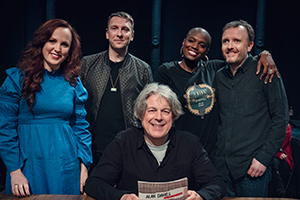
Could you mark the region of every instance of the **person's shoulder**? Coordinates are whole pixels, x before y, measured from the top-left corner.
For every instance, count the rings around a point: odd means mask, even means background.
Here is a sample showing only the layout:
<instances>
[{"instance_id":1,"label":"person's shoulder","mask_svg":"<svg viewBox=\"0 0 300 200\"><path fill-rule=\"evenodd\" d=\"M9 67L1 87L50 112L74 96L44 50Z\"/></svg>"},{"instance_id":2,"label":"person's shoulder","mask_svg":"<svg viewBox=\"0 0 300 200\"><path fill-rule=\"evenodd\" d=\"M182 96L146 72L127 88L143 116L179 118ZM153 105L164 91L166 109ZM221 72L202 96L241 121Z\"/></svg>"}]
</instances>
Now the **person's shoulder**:
<instances>
[{"instance_id":1,"label":"person's shoulder","mask_svg":"<svg viewBox=\"0 0 300 200\"><path fill-rule=\"evenodd\" d=\"M205 66L210 69L214 69L212 70L216 71L225 66L226 65L226 61L218 59L212 59L214 60L210 60L206 62Z\"/></svg>"},{"instance_id":2,"label":"person's shoulder","mask_svg":"<svg viewBox=\"0 0 300 200\"><path fill-rule=\"evenodd\" d=\"M106 51L101 52L97 53L84 56L83 56L82 60L94 60L103 56L104 56Z\"/></svg>"},{"instance_id":3,"label":"person's shoulder","mask_svg":"<svg viewBox=\"0 0 300 200\"><path fill-rule=\"evenodd\" d=\"M187 144L188 146L190 151L193 152L197 149L202 148L203 148L203 146L200 141L198 136L195 135L187 131L177 130L175 130L174 138L175 144L179 144L179 146L181 146L183 145L185 149Z\"/></svg>"},{"instance_id":4,"label":"person's shoulder","mask_svg":"<svg viewBox=\"0 0 300 200\"><path fill-rule=\"evenodd\" d=\"M24 71L16 67L12 67L6 70L6 72L7 76L9 77L13 80L17 82L21 82L19 81L22 80L25 76L25 75Z\"/></svg>"},{"instance_id":5,"label":"person's shoulder","mask_svg":"<svg viewBox=\"0 0 300 200\"><path fill-rule=\"evenodd\" d=\"M195 135L187 131L177 130L175 130L176 137L178 140L179 138L181 142L182 141L194 143L199 143L199 138Z\"/></svg>"},{"instance_id":6,"label":"person's shoulder","mask_svg":"<svg viewBox=\"0 0 300 200\"><path fill-rule=\"evenodd\" d=\"M230 69L229 68L229 66L227 62L224 62L222 66L218 69L217 68L216 75L220 76L218 75L223 74L227 71L226 70Z\"/></svg>"},{"instance_id":7,"label":"person's shoulder","mask_svg":"<svg viewBox=\"0 0 300 200\"><path fill-rule=\"evenodd\" d=\"M141 130L141 128L133 127L129 127L131 128L128 128L124 130L119 132L115 137L116 140L120 140L119 141L128 139L133 138L137 138L137 136Z\"/></svg>"},{"instance_id":8,"label":"person's shoulder","mask_svg":"<svg viewBox=\"0 0 300 200\"><path fill-rule=\"evenodd\" d=\"M156 75L162 74L166 74L166 73L168 74L173 71L175 70L175 71L177 70L176 66L178 62L179 61L173 61L169 62L165 62L161 64L158 68Z\"/></svg>"},{"instance_id":9,"label":"person's shoulder","mask_svg":"<svg viewBox=\"0 0 300 200\"><path fill-rule=\"evenodd\" d=\"M129 58L130 56L131 61L136 63L137 65L138 63L138 66L150 68L150 65L143 60L129 53L128 54Z\"/></svg>"},{"instance_id":10,"label":"person's shoulder","mask_svg":"<svg viewBox=\"0 0 300 200\"><path fill-rule=\"evenodd\" d=\"M165 68L169 70L175 67L176 67L176 63L178 63L178 61L171 61L169 62L165 62L161 64L159 68Z\"/></svg>"},{"instance_id":11,"label":"person's shoulder","mask_svg":"<svg viewBox=\"0 0 300 200\"><path fill-rule=\"evenodd\" d=\"M99 62L101 63L103 59L104 61L105 54L107 51L103 51L103 52L93 54L85 56L81 59L81 70L82 70L81 72L84 78L84 74L86 74L91 68L96 67Z\"/></svg>"},{"instance_id":12,"label":"person's shoulder","mask_svg":"<svg viewBox=\"0 0 300 200\"><path fill-rule=\"evenodd\" d=\"M5 94L9 96L20 97L18 96L22 94L21 93L23 82L25 75L24 71L16 67L13 67L6 70L6 72L7 76L4 82L0 88L0 96Z\"/></svg>"},{"instance_id":13,"label":"person's shoulder","mask_svg":"<svg viewBox=\"0 0 300 200\"><path fill-rule=\"evenodd\" d=\"M79 76L77 79L77 83L74 88L75 95L75 99L76 103L80 104L84 104L86 101L88 97L88 93L86 89L83 85L81 80Z\"/></svg>"},{"instance_id":14,"label":"person's shoulder","mask_svg":"<svg viewBox=\"0 0 300 200\"><path fill-rule=\"evenodd\" d=\"M7 74L9 75L14 74L18 74L23 75L24 74L23 70L19 69L21 68L15 67L10 67L12 68L8 68L6 71Z\"/></svg>"},{"instance_id":15,"label":"person's shoulder","mask_svg":"<svg viewBox=\"0 0 300 200\"><path fill-rule=\"evenodd\" d=\"M81 91L85 91L86 93L86 88L84 86L82 82L82 78L81 77L77 77L77 81L74 87L75 89Z\"/></svg>"}]
</instances>

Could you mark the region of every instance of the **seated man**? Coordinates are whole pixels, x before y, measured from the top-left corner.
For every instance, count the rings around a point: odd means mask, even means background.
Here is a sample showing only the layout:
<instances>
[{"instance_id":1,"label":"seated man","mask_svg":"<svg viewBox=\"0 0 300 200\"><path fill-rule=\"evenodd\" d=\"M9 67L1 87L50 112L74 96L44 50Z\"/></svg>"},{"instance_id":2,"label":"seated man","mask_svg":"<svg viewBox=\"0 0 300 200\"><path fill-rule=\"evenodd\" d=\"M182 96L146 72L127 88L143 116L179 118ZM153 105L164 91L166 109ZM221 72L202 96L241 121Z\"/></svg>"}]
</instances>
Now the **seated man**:
<instances>
[{"instance_id":1,"label":"seated man","mask_svg":"<svg viewBox=\"0 0 300 200\"><path fill-rule=\"evenodd\" d=\"M182 114L182 109L175 93L167 86L156 83L151 83L146 86L139 95L136 101L134 109L134 114L141 122L143 128L130 128L119 133L111 144L106 148L100 161L91 174L86 183L85 192L90 196L97 199L125 200L127 199L138 200L138 181L159 182L164 182L178 180L186 177L188 180L188 186L187 197L189 200L196 199L220 199L226 194L226 188L225 184L217 173L206 152L200 143L198 137L186 132L176 130L173 126L174 121Z\"/></svg>"}]
</instances>

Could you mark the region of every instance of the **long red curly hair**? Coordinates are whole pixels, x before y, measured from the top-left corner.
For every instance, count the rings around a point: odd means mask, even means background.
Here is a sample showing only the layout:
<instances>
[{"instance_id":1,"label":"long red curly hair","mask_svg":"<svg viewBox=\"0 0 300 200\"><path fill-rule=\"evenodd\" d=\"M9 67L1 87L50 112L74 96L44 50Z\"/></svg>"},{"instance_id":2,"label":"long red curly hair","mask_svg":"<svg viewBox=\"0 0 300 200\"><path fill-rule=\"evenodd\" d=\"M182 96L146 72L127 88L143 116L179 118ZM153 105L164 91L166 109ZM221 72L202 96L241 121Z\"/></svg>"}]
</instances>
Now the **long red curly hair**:
<instances>
[{"instance_id":1,"label":"long red curly hair","mask_svg":"<svg viewBox=\"0 0 300 200\"><path fill-rule=\"evenodd\" d=\"M43 63L44 59L42 52L42 50L45 44L51 37L54 31L59 27L68 28L71 32L72 36L72 40L68 56L66 60L61 64L60 69L62 70L65 80L69 82L71 86L76 86L78 80L77 79L80 75L80 70L81 48L80 38L76 31L69 23L64 20L60 19L53 19L46 22L39 28L35 31L33 40L28 44L28 48L23 51L18 67L25 72L25 77L23 83L21 98L27 99L26 100L29 108L31 112L33 112L33 108L36 98L36 93L41 91L41 82L43 81L44 69Z\"/></svg>"}]
</instances>

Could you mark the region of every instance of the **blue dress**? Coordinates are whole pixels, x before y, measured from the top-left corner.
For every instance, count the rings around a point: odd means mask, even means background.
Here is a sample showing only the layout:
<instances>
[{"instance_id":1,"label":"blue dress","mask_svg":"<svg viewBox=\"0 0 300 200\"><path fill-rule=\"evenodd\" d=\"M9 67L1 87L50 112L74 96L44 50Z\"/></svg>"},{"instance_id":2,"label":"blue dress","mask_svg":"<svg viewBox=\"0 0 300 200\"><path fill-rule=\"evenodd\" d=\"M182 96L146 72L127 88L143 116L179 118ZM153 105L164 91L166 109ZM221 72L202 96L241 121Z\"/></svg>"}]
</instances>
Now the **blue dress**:
<instances>
[{"instance_id":1,"label":"blue dress","mask_svg":"<svg viewBox=\"0 0 300 200\"><path fill-rule=\"evenodd\" d=\"M31 194L80 194L80 162L83 162L88 169L92 161L91 146L91 135L88 130L89 124L85 119L86 113L84 105L88 95L79 78L76 87L70 85L64 78L60 70L52 73L45 70L44 75L44 79L41 84L41 91L36 94L36 101L32 114L29 110L25 100L20 98L24 73L17 68L11 68L6 71L8 76L0 89L0 155L4 162L7 168L6 193L11 193L11 183L9 173L20 168L28 180Z\"/></svg>"}]
</instances>

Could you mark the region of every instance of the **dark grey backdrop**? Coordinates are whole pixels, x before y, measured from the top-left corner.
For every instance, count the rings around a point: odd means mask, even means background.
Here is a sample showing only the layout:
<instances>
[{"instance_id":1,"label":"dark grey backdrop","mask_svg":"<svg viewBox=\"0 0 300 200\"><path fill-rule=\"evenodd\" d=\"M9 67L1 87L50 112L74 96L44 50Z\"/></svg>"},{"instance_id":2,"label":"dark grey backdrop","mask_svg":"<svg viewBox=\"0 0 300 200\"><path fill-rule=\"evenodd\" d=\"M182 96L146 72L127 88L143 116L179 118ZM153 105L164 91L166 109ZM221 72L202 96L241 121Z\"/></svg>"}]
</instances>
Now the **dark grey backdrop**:
<instances>
[{"instance_id":1,"label":"dark grey backdrop","mask_svg":"<svg viewBox=\"0 0 300 200\"><path fill-rule=\"evenodd\" d=\"M213 39L211 49L209 55L210 58L222 59L220 48L221 31L223 26L229 21L237 19L243 19L251 23L255 29L256 27L257 0L233 0L229 1L219 0L208 0L204 1L186 0L161 0L161 44L160 63L168 61L180 59L179 54L179 50L184 36L189 29L196 26L200 26L209 31ZM105 31L107 18L110 13L122 10L131 13L135 20L135 38L130 47L130 52L144 60L150 64L152 47L151 40L152 12L152 0L110 0L106 1L84 0L56 0L54 10L57 18L62 18L70 22L77 30L81 38L83 55L95 53L107 49L107 42L105 38ZM298 35L299 15L299 2L295 0L276 1L278 0L266 0L265 25L265 43L264 48L271 52L283 77L289 100L289 104L294 107L295 114L299 116L300 108L300 101L298 77L300 72L297 60L299 43ZM3 0L0 8L1 26L0 36L1 40L0 69L0 85L5 77L5 69L16 65L21 51L32 37L33 31L46 20L46 10L47 0Z\"/></svg>"}]
</instances>

